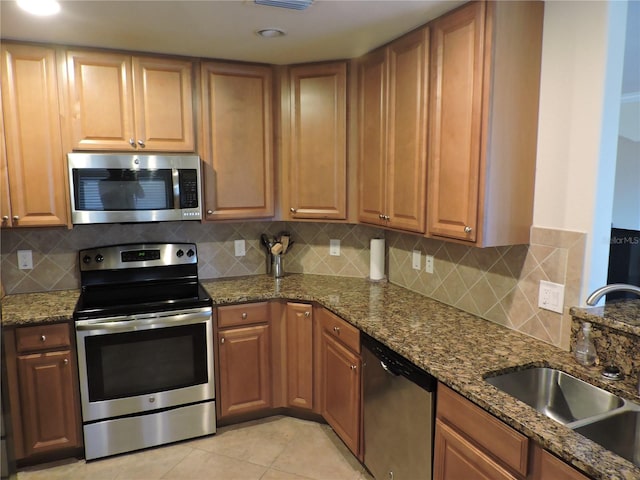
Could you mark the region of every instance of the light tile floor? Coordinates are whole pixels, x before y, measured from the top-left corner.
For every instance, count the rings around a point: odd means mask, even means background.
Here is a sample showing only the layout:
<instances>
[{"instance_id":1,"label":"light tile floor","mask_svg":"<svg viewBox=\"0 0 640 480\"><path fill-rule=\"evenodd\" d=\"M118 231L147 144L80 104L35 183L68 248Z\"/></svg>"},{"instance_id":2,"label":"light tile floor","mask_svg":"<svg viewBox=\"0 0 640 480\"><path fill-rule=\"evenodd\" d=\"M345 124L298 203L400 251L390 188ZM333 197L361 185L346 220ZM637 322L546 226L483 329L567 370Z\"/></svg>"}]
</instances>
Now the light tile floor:
<instances>
[{"instance_id":1,"label":"light tile floor","mask_svg":"<svg viewBox=\"0 0 640 480\"><path fill-rule=\"evenodd\" d=\"M90 462L74 459L56 463L33 467L18 472L18 480L155 480L159 479L218 480L374 480L327 425L283 416L276 416L255 421L219 428L216 435Z\"/></svg>"}]
</instances>

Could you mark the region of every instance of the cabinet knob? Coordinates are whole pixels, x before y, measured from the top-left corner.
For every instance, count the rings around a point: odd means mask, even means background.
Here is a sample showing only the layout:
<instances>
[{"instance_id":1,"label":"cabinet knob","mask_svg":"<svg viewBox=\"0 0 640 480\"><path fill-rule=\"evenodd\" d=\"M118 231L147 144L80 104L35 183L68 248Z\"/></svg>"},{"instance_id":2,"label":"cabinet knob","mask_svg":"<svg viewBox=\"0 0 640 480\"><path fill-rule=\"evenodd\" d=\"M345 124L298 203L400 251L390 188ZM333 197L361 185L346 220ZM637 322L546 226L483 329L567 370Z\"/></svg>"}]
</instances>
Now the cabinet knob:
<instances>
[{"instance_id":1,"label":"cabinet knob","mask_svg":"<svg viewBox=\"0 0 640 480\"><path fill-rule=\"evenodd\" d=\"M383 220L384 219L384 215L383 214L379 214L379 219Z\"/></svg>"},{"instance_id":2,"label":"cabinet knob","mask_svg":"<svg viewBox=\"0 0 640 480\"><path fill-rule=\"evenodd\" d=\"M385 215L384 218L387 222L388 221L390 220L390 216L389 215Z\"/></svg>"},{"instance_id":3,"label":"cabinet knob","mask_svg":"<svg viewBox=\"0 0 640 480\"><path fill-rule=\"evenodd\" d=\"M69 361L66 357L63 361L63 365L68 365L69 363Z\"/></svg>"},{"instance_id":4,"label":"cabinet knob","mask_svg":"<svg viewBox=\"0 0 640 480\"><path fill-rule=\"evenodd\" d=\"M41 335L40 340L41 342L45 342L46 341L46 337L45 335Z\"/></svg>"},{"instance_id":5,"label":"cabinet knob","mask_svg":"<svg viewBox=\"0 0 640 480\"><path fill-rule=\"evenodd\" d=\"M211 210L207 210L207 214L209 215L213 214L213 211Z\"/></svg>"},{"instance_id":6,"label":"cabinet knob","mask_svg":"<svg viewBox=\"0 0 640 480\"><path fill-rule=\"evenodd\" d=\"M2 218L3 222L7 222L9 220L9 216L5 215Z\"/></svg>"},{"instance_id":7,"label":"cabinet knob","mask_svg":"<svg viewBox=\"0 0 640 480\"><path fill-rule=\"evenodd\" d=\"M304 316L306 317L310 317L310 313L311 314L309 311L305 311L307 312L304 312Z\"/></svg>"},{"instance_id":8,"label":"cabinet knob","mask_svg":"<svg viewBox=\"0 0 640 480\"><path fill-rule=\"evenodd\" d=\"M352 365L350 366L351 370L356 370L357 366L356 365Z\"/></svg>"},{"instance_id":9,"label":"cabinet knob","mask_svg":"<svg viewBox=\"0 0 640 480\"><path fill-rule=\"evenodd\" d=\"M466 233L471 233L472 231L472 227L468 226L465 226L464 231Z\"/></svg>"},{"instance_id":10,"label":"cabinet knob","mask_svg":"<svg viewBox=\"0 0 640 480\"><path fill-rule=\"evenodd\" d=\"M296 213L297 211L297 209L293 207L291 207L290 210L291 213Z\"/></svg>"},{"instance_id":11,"label":"cabinet knob","mask_svg":"<svg viewBox=\"0 0 640 480\"><path fill-rule=\"evenodd\" d=\"M340 327L336 326L334 326L333 329L334 332L339 335L340 331Z\"/></svg>"},{"instance_id":12,"label":"cabinet knob","mask_svg":"<svg viewBox=\"0 0 640 480\"><path fill-rule=\"evenodd\" d=\"M241 316L243 320L248 318L246 317L248 316L246 312L243 312L241 315Z\"/></svg>"},{"instance_id":13,"label":"cabinet knob","mask_svg":"<svg viewBox=\"0 0 640 480\"><path fill-rule=\"evenodd\" d=\"M223 336L220 340L220 343L223 344L225 343L225 339Z\"/></svg>"},{"instance_id":14,"label":"cabinet knob","mask_svg":"<svg viewBox=\"0 0 640 480\"><path fill-rule=\"evenodd\" d=\"M20 217L17 215L15 215L12 217L14 222L17 222L18 221Z\"/></svg>"},{"instance_id":15,"label":"cabinet knob","mask_svg":"<svg viewBox=\"0 0 640 480\"><path fill-rule=\"evenodd\" d=\"M146 146L144 141L142 140L138 140L138 144L141 148L145 148Z\"/></svg>"},{"instance_id":16,"label":"cabinet knob","mask_svg":"<svg viewBox=\"0 0 640 480\"><path fill-rule=\"evenodd\" d=\"M133 138L130 138L129 141L129 145L130 143L131 147L136 148L136 144Z\"/></svg>"}]
</instances>

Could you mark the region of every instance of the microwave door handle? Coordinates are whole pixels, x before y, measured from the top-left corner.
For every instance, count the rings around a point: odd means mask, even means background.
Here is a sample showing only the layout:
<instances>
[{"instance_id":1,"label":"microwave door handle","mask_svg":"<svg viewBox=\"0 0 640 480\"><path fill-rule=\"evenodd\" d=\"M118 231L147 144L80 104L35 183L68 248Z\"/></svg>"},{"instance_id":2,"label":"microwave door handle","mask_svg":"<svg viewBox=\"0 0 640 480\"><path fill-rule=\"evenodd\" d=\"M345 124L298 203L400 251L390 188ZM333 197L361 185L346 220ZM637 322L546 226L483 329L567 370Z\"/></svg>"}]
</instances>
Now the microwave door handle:
<instances>
[{"instance_id":1,"label":"microwave door handle","mask_svg":"<svg viewBox=\"0 0 640 480\"><path fill-rule=\"evenodd\" d=\"M180 178L179 169L173 167L172 172L173 191L173 195L174 209L181 209L180 194Z\"/></svg>"}]
</instances>

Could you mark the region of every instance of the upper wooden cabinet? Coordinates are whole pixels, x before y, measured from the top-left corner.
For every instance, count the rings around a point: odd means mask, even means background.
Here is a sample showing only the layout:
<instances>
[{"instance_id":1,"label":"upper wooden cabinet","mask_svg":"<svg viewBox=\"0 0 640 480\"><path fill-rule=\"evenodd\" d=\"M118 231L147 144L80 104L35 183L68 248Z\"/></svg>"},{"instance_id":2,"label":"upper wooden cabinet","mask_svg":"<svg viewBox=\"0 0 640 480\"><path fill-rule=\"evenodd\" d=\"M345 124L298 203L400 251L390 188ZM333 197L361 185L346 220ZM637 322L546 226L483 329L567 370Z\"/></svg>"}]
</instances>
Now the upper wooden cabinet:
<instances>
[{"instance_id":1,"label":"upper wooden cabinet","mask_svg":"<svg viewBox=\"0 0 640 480\"><path fill-rule=\"evenodd\" d=\"M201 72L202 137L203 141L202 159L204 163L205 212L207 220L270 217L274 215L274 184L272 106L272 68L267 66L235 64L216 62L202 63Z\"/></svg>"},{"instance_id":2,"label":"upper wooden cabinet","mask_svg":"<svg viewBox=\"0 0 640 480\"><path fill-rule=\"evenodd\" d=\"M384 48L364 56L360 65L360 140L359 171L360 175L359 214L360 221L420 233L425 233L426 173L429 42L429 28L422 28L395 41Z\"/></svg>"},{"instance_id":3,"label":"upper wooden cabinet","mask_svg":"<svg viewBox=\"0 0 640 480\"><path fill-rule=\"evenodd\" d=\"M288 192L288 196L283 196L283 207L289 219L325 219L344 220L347 216L347 62L334 62L290 67L287 81L283 82L283 118L287 124L283 126L283 157L286 157L284 189Z\"/></svg>"},{"instance_id":4,"label":"upper wooden cabinet","mask_svg":"<svg viewBox=\"0 0 640 480\"><path fill-rule=\"evenodd\" d=\"M2 158L2 226L63 226L68 224L68 214L65 160L62 145L60 118L58 82L56 74L56 53L54 49L37 46L10 44L2 44L2 106L5 140Z\"/></svg>"},{"instance_id":5,"label":"upper wooden cabinet","mask_svg":"<svg viewBox=\"0 0 640 480\"><path fill-rule=\"evenodd\" d=\"M428 236L456 239L480 246L491 246L528 243L533 210L533 193L536 152L543 10L543 2L472 2L432 22L431 69L431 90L428 189Z\"/></svg>"},{"instance_id":6,"label":"upper wooden cabinet","mask_svg":"<svg viewBox=\"0 0 640 480\"><path fill-rule=\"evenodd\" d=\"M192 74L192 62L188 61L153 57L133 57L124 54L69 50L67 54L68 86L70 121L72 148L79 150L122 150L191 152L195 150L193 117Z\"/></svg>"}]
</instances>

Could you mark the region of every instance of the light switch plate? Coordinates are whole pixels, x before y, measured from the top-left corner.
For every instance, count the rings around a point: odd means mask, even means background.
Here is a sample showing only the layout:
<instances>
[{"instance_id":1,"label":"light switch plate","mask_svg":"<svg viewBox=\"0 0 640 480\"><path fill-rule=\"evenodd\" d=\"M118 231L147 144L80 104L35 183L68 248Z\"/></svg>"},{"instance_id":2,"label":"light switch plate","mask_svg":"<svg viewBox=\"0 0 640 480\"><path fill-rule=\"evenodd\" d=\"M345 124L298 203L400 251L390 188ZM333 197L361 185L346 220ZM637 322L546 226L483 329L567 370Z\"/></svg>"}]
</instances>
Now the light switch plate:
<instances>
[{"instance_id":1,"label":"light switch plate","mask_svg":"<svg viewBox=\"0 0 640 480\"><path fill-rule=\"evenodd\" d=\"M563 313L564 301L564 285L541 280L539 290L539 299L538 306L541 308L559 313Z\"/></svg>"},{"instance_id":2,"label":"light switch plate","mask_svg":"<svg viewBox=\"0 0 640 480\"><path fill-rule=\"evenodd\" d=\"M428 273L433 274L434 272L434 257L431 255L426 255L425 258L425 271Z\"/></svg>"},{"instance_id":3,"label":"light switch plate","mask_svg":"<svg viewBox=\"0 0 640 480\"><path fill-rule=\"evenodd\" d=\"M413 269L418 270L420 270L421 266L421 252L418 250L413 250L412 255L412 265Z\"/></svg>"},{"instance_id":4,"label":"light switch plate","mask_svg":"<svg viewBox=\"0 0 640 480\"><path fill-rule=\"evenodd\" d=\"M330 256L340 256L340 240L338 239L330 239L330 248L329 250Z\"/></svg>"},{"instance_id":5,"label":"light switch plate","mask_svg":"<svg viewBox=\"0 0 640 480\"><path fill-rule=\"evenodd\" d=\"M33 269L32 250L17 250L18 268L21 270L28 270Z\"/></svg>"},{"instance_id":6,"label":"light switch plate","mask_svg":"<svg viewBox=\"0 0 640 480\"><path fill-rule=\"evenodd\" d=\"M245 240L243 239L239 240L235 240L234 243L235 255L236 257L245 256L246 253Z\"/></svg>"}]
</instances>

